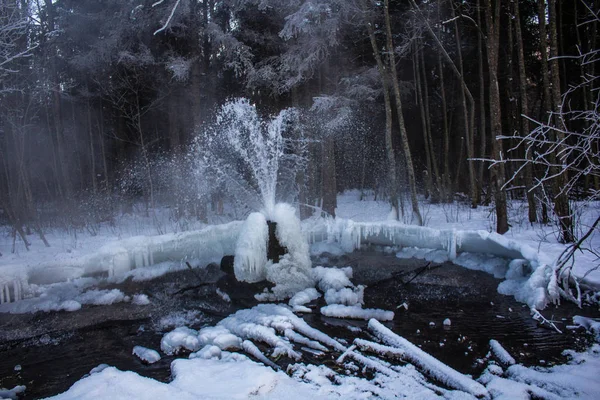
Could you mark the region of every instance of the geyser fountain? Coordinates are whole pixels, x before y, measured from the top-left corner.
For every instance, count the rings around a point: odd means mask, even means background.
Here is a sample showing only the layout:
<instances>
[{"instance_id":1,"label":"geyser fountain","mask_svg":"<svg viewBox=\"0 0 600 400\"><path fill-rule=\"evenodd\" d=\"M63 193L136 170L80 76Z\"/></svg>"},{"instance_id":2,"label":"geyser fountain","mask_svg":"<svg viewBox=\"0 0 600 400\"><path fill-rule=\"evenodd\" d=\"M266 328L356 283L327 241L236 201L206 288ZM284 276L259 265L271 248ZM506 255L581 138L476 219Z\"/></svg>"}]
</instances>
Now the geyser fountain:
<instances>
[{"instance_id":1,"label":"geyser fountain","mask_svg":"<svg viewBox=\"0 0 600 400\"><path fill-rule=\"evenodd\" d=\"M294 130L298 113L292 109L285 109L272 119L263 119L252 104L246 99L237 99L224 104L217 117L217 124L208 139L209 152L205 152L203 160L234 195L258 211L250 214L243 225L236 247L234 263L235 276L237 280L252 283L267 280L275 284L272 290L256 296L262 300L281 300L315 284L312 277L308 243L302 233L299 219L294 208L286 203L276 203L278 187L290 186L294 181L294 176L299 164L292 147L295 141L283 136Z\"/></svg>"}]
</instances>

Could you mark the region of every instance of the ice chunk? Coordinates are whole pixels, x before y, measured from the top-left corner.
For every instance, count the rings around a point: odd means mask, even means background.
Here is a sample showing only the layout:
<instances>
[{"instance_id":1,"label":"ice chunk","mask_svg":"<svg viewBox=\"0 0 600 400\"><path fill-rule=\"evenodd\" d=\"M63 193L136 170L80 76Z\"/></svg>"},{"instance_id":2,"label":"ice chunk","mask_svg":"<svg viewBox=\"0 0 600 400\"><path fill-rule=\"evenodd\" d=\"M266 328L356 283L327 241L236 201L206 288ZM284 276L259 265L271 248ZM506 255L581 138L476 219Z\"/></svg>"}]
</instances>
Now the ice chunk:
<instances>
[{"instance_id":1,"label":"ice chunk","mask_svg":"<svg viewBox=\"0 0 600 400\"><path fill-rule=\"evenodd\" d=\"M310 348L324 352L328 352L328 349L319 343L311 340L295 332L291 329L286 329L284 332L285 337L292 341L296 343L301 344Z\"/></svg>"},{"instance_id":2,"label":"ice chunk","mask_svg":"<svg viewBox=\"0 0 600 400\"><path fill-rule=\"evenodd\" d=\"M231 301L231 300L230 296L226 293L222 291L218 288L216 290L216 294L220 297L226 302L230 303Z\"/></svg>"},{"instance_id":3,"label":"ice chunk","mask_svg":"<svg viewBox=\"0 0 600 400\"><path fill-rule=\"evenodd\" d=\"M161 341L161 350L168 355L172 355L178 353L182 348L193 352L198 350L201 346L197 331L186 327L179 327L174 330L164 335Z\"/></svg>"},{"instance_id":4,"label":"ice chunk","mask_svg":"<svg viewBox=\"0 0 600 400\"><path fill-rule=\"evenodd\" d=\"M364 309L357 306L346 306L338 304L333 304L321 308L321 314L330 317L343 318L362 319L367 320L372 318L383 321L388 321L393 320L395 312L378 309Z\"/></svg>"},{"instance_id":5,"label":"ice chunk","mask_svg":"<svg viewBox=\"0 0 600 400\"><path fill-rule=\"evenodd\" d=\"M152 364L160 360L161 358L160 354L156 351L142 346L134 346L132 354L135 355L143 361L149 364Z\"/></svg>"},{"instance_id":6,"label":"ice chunk","mask_svg":"<svg viewBox=\"0 0 600 400\"><path fill-rule=\"evenodd\" d=\"M261 301L272 301L283 300L292 297L298 292L314 286L314 281L309 270L302 269L290 254L286 254L275 264L269 262L266 266L267 274L267 280L275 284L271 291L254 296Z\"/></svg>"}]
</instances>

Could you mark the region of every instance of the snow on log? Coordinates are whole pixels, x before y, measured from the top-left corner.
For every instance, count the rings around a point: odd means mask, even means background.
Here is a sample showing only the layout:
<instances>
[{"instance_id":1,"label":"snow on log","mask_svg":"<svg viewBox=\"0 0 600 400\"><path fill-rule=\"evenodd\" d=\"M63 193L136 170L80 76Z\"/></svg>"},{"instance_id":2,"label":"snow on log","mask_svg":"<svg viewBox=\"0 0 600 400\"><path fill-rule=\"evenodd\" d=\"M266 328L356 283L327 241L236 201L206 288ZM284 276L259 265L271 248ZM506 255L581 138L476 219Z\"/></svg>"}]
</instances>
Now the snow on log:
<instances>
[{"instance_id":1,"label":"snow on log","mask_svg":"<svg viewBox=\"0 0 600 400\"><path fill-rule=\"evenodd\" d=\"M366 320L373 319L384 321L390 321L394 319L394 312L378 309L364 309L357 306L347 306L339 304L332 304L321 308L321 314L330 317L341 318L362 319Z\"/></svg>"},{"instance_id":2,"label":"snow on log","mask_svg":"<svg viewBox=\"0 0 600 400\"><path fill-rule=\"evenodd\" d=\"M469 393L477 397L489 397L489 393L485 387L468 376L461 373L453 369L417 347L404 338L394 333L375 319L371 319L368 324L369 327L378 338L389 345L397 347L405 352L404 358L409 361L420 369L426 374L452 388L458 389Z\"/></svg>"},{"instance_id":3,"label":"snow on log","mask_svg":"<svg viewBox=\"0 0 600 400\"><path fill-rule=\"evenodd\" d=\"M354 339L354 344L358 346L361 350L365 350L379 355L390 358L403 358L405 355L405 351L401 349L394 347L388 346L373 342L358 338Z\"/></svg>"},{"instance_id":4,"label":"snow on log","mask_svg":"<svg viewBox=\"0 0 600 400\"><path fill-rule=\"evenodd\" d=\"M304 336L297 333L291 329L286 329L284 332L285 337L294 342L308 347L317 350L324 352L326 352L329 350L324 346L320 344L320 343L309 339Z\"/></svg>"},{"instance_id":5,"label":"snow on log","mask_svg":"<svg viewBox=\"0 0 600 400\"><path fill-rule=\"evenodd\" d=\"M502 364L507 366L512 365L516 363L515 359L504 348L497 340L491 339L489 343L492 353L498 360Z\"/></svg>"},{"instance_id":6,"label":"snow on log","mask_svg":"<svg viewBox=\"0 0 600 400\"><path fill-rule=\"evenodd\" d=\"M367 357L355 351L357 345L353 345L346 350L336 361L336 363L341 364L344 362L345 358L350 357L362 364L368 368L392 377L398 375L398 373L390 368L381 361L376 359Z\"/></svg>"},{"instance_id":7,"label":"snow on log","mask_svg":"<svg viewBox=\"0 0 600 400\"><path fill-rule=\"evenodd\" d=\"M244 351L264 364L276 370L280 370L280 367L266 357L254 343L249 340L244 340L242 343L242 347Z\"/></svg>"}]
</instances>

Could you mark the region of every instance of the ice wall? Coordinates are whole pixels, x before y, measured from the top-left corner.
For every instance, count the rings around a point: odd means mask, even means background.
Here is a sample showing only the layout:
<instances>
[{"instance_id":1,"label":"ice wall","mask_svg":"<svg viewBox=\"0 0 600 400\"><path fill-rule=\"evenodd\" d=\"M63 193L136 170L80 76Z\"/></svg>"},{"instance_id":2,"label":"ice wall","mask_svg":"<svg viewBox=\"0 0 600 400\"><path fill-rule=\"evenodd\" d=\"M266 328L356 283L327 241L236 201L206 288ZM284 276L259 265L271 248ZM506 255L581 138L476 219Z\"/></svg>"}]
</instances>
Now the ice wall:
<instances>
[{"instance_id":1,"label":"ice wall","mask_svg":"<svg viewBox=\"0 0 600 400\"><path fill-rule=\"evenodd\" d=\"M455 260L458 253L472 253L485 254L513 260L509 265L504 281L498 287L499 292L506 295L513 295L517 300L526 304L533 309L543 309L548 303L559 301L559 293L553 267L542 262L537 251L527 245L509 239L496 233L481 230L475 231L463 231L452 229L437 229L403 224L395 221L371 222L356 222L339 218L307 222L305 232L310 242L326 241L339 243L344 251L349 252L359 248L363 244L370 244L388 246L413 247L447 251L449 260Z\"/></svg>"},{"instance_id":2,"label":"ice wall","mask_svg":"<svg viewBox=\"0 0 600 400\"><path fill-rule=\"evenodd\" d=\"M448 229L438 229L404 224L394 221L370 222L357 222L340 218L333 220L324 220L320 223L310 225L305 231L309 241L313 243L321 241L338 242L346 252L350 252L359 248L363 244L370 244L386 246L414 247L443 250L448 252L449 259L454 260L457 254L462 252L483 253L511 259L524 259L538 266L539 262L538 255L535 250L528 246L506 238L498 234L481 230L475 231Z\"/></svg>"},{"instance_id":3,"label":"ice wall","mask_svg":"<svg viewBox=\"0 0 600 400\"><path fill-rule=\"evenodd\" d=\"M395 221L360 223L339 218L305 221L302 226L303 233L310 242L337 242L347 252L360 248L361 244L370 244L435 249L447 252L449 260L454 260L458 253L483 253L515 260L511 265L504 281L499 288L500 293L512 295L533 308L542 309L548 302L557 300L558 294L552 268L540 261L539 254L532 248L494 233L483 231L442 230L402 224ZM65 261L49 261L37 264L3 265L0 269L0 303L18 301L28 294L28 284L49 284L82 277L99 276L109 277L122 275L132 270L164 262L179 262L192 259L194 265L205 265L210 262L218 262L224 254L235 254L243 223L236 221L224 225L212 226L196 231L156 236L144 236L134 237L107 244L94 253ZM310 261L303 244L293 245L296 229L283 230L281 240L294 256L290 267L303 269ZM282 218L280 222L283 228L290 218Z\"/></svg>"},{"instance_id":4,"label":"ice wall","mask_svg":"<svg viewBox=\"0 0 600 400\"><path fill-rule=\"evenodd\" d=\"M223 255L234 253L242 222L237 221L226 224L208 227L202 230L155 236L137 236L106 244L95 252L84 256L66 260L27 264L5 265L0 268L0 303L22 300L30 284L42 285L55 283L83 277L110 277L122 275L132 270L164 262L180 262L184 260L193 260L195 265L205 265L211 262L219 262Z\"/></svg>"}]
</instances>

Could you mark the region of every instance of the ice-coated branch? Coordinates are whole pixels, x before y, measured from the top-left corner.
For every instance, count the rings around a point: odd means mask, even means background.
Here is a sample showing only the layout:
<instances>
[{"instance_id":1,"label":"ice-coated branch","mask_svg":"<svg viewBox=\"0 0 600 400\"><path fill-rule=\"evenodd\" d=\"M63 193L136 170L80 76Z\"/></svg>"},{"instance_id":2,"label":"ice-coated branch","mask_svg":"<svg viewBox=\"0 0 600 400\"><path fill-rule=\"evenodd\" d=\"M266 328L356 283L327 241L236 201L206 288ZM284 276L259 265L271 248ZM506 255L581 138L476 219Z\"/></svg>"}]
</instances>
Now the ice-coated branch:
<instances>
[{"instance_id":1,"label":"ice-coated branch","mask_svg":"<svg viewBox=\"0 0 600 400\"><path fill-rule=\"evenodd\" d=\"M164 25L153 33L156 35L166 29L170 23L174 15L176 10L180 4L181 0L177 0L171 11L171 12ZM156 6L162 3L163 3L164 0L159 0L152 5L152 7Z\"/></svg>"}]
</instances>

